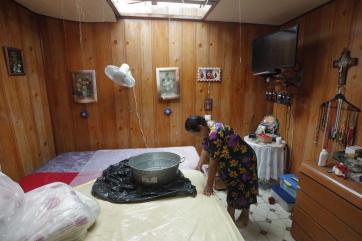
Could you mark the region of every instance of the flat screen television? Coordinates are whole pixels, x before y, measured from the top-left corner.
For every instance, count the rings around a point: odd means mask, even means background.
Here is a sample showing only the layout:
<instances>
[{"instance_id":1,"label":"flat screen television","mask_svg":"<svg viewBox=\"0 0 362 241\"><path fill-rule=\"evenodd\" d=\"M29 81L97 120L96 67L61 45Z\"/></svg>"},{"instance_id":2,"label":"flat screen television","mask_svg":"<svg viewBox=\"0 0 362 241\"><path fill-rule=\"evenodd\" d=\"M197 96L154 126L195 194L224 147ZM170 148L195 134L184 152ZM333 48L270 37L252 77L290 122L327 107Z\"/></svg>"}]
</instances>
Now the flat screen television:
<instances>
[{"instance_id":1,"label":"flat screen television","mask_svg":"<svg viewBox=\"0 0 362 241\"><path fill-rule=\"evenodd\" d=\"M252 70L255 75L259 75L270 76L277 73L282 69L295 67L296 61L296 57L298 37L298 31L299 27L297 25L292 27L281 30L258 38L253 41L252 48Z\"/></svg>"}]
</instances>

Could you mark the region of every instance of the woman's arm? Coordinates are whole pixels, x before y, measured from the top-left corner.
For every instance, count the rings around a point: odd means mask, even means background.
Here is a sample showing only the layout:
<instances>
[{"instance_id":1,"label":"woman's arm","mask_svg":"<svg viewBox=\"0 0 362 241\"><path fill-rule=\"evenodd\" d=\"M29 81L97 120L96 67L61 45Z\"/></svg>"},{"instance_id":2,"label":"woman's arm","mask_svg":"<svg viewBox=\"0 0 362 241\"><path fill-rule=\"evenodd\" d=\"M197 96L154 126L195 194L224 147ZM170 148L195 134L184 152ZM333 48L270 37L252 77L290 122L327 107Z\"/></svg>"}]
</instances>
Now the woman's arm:
<instances>
[{"instance_id":1,"label":"woman's arm","mask_svg":"<svg viewBox=\"0 0 362 241\"><path fill-rule=\"evenodd\" d=\"M201 166L205 163L206 163L209 158L209 153L205 150L203 149L201 153L200 159L196 168L197 170L201 171Z\"/></svg>"},{"instance_id":2,"label":"woman's arm","mask_svg":"<svg viewBox=\"0 0 362 241\"><path fill-rule=\"evenodd\" d=\"M209 168L208 173L208 177L206 185L203 193L208 196L210 196L213 192L213 187L214 181L217 171L217 163L214 159L210 158Z\"/></svg>"}]
</instances>

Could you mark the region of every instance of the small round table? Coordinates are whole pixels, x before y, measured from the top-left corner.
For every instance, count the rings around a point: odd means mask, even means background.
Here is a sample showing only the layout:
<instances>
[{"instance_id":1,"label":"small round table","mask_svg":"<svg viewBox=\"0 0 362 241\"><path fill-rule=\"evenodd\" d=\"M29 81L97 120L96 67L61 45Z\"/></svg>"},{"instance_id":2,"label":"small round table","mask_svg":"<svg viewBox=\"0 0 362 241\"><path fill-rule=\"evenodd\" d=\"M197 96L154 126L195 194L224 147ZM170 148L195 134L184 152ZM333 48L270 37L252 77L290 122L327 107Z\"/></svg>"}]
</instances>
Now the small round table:
<instances>
[{"instance_id":1,"label":"small round table","mask_svg":"<svg viewBox=\"0 0 362 241\"><path fill-rule=\"evenodd\" d=\"M255 139L252 139L245 135L244 141L252 147L256 154L257 160L257 164L258 176L259 180L263 182L267 182L271 179L278 180L279 176L283 174L286 167L286 146L284 141L282 144L273 143L265 144Z\"/></svg>"}]
</instances>

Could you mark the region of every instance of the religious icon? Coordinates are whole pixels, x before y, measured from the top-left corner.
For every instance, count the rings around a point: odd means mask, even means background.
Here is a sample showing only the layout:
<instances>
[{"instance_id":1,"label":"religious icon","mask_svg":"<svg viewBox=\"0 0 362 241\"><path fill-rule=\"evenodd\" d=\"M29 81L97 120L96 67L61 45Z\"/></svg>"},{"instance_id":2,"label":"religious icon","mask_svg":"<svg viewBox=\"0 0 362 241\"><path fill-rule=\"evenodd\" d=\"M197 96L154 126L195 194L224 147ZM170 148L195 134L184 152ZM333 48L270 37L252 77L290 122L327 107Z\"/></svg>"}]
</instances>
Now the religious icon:
<instances>
[{"instance_id":1,"label":"religious icon","mask_svg":"<svg viewBox=\"0 0 362 241\"><path fill-rule=\"evenodd\" d=\"M198 68L197 73L197 79L198 81L207 82L221 82L221 68L207 67L201 67L203 68Z\"/></svg>"},{"instance_id":2,"label":"religious icon","mask_svg":"<svg viewBox=\"0 0 362 241\"><path fill-rule=\"evenodd\" d=\"M97 102L97 97L96 78L96 74L95 70L79 70L81 71L76 71L72 73L73 79L73 90L74 102L79 103L92 103Z\"/></svg>"},{"instance_id":3,"label":"religious icon","mask_svg":"<svg viewBox=\"0 0 362 241\"><path fill-rule=\"evenodd\" d=\"M159 98L163 100L178 99L180 95L179 84L179 74L178 67L171 67L169 68L156 68L157 89L158 91Z\"/></svg>"},{"instance_id":4,"label":"religious icon","mask_svg":"<svg viewBox=\"0 0 362 241\"><path fill-rule=\"evenodd\" d=\"M333 62L333 67L338 69L339 76L338 77L338 83L339 87L340 87L346 84L347 74L349 68L358 64L358 59L356 58L351 58L349 50L345 48L342 52L341 55L341 57L337 60Z\"/></svg>"},{"instance_id":5,"label":"religious icon","mask_svg":"<svg viewBox=\"0 0 362 241\"><path fill-rule=\"evenodd\" d=\"M23 52L21 49L9 47L4 47L5 58L7 66L8 74L13 76L16 75L25 75L25 70L23 56Z\"/></svg>"}]
</instances>

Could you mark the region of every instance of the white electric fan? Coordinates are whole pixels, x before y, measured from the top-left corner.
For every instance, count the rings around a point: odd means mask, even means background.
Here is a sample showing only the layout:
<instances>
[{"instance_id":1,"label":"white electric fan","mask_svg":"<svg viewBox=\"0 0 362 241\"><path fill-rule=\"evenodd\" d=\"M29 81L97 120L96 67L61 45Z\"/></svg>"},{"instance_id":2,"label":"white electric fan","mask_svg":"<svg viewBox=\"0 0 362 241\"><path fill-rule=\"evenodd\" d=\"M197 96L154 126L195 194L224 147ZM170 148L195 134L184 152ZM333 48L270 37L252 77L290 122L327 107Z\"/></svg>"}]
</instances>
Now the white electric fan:
<instances>
[{"instance_id":1,"label":"white electric fan","mask_svg":"<svg viewBox=\"0 0 362 241\"><path fill-rule=\"evenodd\" d=\"M113 65L109 65L105 67L105 72L106 76L112 80L112 81L118 85L119 85L130 88L134 86L135 84L135 80L132 75L130 69L129 65L124 63L119 67Z\"/></svg>"},{"instance_id":2,"label":"white electric fan","mask_svg":"<svg viewBox=\"0 0 362 241\"><path fill-rule=\"evenodd\" d=\"M135 84L135 80L132 75L130 69L129 65L124 63L119 67L113 65L109 65L105 67L105 72L106 76L112 80L115 84L126 87L131 88L132 87L135 104L136 111L136 115L138 119L138 122L143 141L145 145L146 148L148 148L146 138L144 134L141 122L141 118L139 113L138 111L138 107L137 100L134 88L133 88Z\"/></svg>"}]
</instances>

